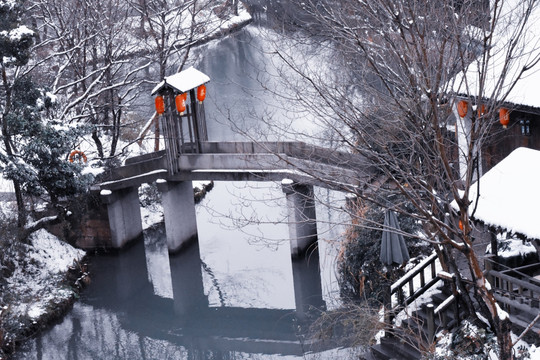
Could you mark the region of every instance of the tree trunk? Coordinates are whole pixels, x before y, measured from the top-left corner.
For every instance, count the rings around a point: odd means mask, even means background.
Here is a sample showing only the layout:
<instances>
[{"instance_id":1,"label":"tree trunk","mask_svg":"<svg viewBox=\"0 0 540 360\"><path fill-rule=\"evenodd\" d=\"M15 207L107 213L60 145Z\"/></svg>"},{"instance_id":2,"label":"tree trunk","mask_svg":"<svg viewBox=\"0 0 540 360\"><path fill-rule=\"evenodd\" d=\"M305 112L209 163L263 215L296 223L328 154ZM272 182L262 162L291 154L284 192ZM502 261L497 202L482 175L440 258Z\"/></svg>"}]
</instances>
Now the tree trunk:
<instances>
[{"instance_id":1,"label":"tree trunk","mask_svg":"<svg viewBox=\"0 0 540 360\"><path fill-rule=\"evenodd\" d=\"M500 353L499 358L502 360L513 360L511 333L511 324L507 314L502 312L496 301L496 300L486 284L487 280L481 268L476 255L470 246L465 253L467 257L471 268L472 274L475 279L475 290L482 300L481 305L485 305L491 316L489 320L492 327L496 334Z\"/></svg>"},{"instance_id":2,"label":"tree trunk","mask_svg":"<svg viewBox=\"0 0 540 360\"><path fill-rule=\"evenodd\" d=\"M96 129L94 128L92 131L92 138L94 141L95 142L98 153L100 159L102 159L104 158L103 145L99 137Z\"/></svg>"},{"instance_id":3,"label":"tree trunk","mask_svg":"<svg viewBox=\"0 0 540 360\"><path fill-rule=\"evenodd\" d=\"M18 227L20 228L24 227L24 226L26 222L26 212L23 195L22 192L19 181L13 180L14 187L17 205L18 220L17 221Z\"/></svg>"},{"instance_id":4,"label":"tree trunk","mask_svg":"<svg viewBox=\"0 0 540 360\"><path fill-rule=\"evenodd\" d=\"M511 336L511 324L510 320L508 316L498 319L498 325L497 338L499 346L500 351L499 358L501 360L509 360L513 359L513 346Z\"/></svg>"},{"instance_id":5,"label":"tree trunk","mask_svg":"<svg viewBox=\"0 0 540 360\"><path fill-rule=\"evenodd\" d=\"M4 112L2 115L2 133L6 154L10 160L13 160L13 150L10 141L10 137L9 130L6 118L11 108L12 95L11 91L11 87L8 81L6 71L4 67L2 67L2 80L5 91L5 96L6 96L4 108ZM26 221L26 214L24 201L20 184L17 180L13 180L14 187L17 204L17 212L18 216L17 223L19 228L23 227Z\"/></svg>"}]
</instances>

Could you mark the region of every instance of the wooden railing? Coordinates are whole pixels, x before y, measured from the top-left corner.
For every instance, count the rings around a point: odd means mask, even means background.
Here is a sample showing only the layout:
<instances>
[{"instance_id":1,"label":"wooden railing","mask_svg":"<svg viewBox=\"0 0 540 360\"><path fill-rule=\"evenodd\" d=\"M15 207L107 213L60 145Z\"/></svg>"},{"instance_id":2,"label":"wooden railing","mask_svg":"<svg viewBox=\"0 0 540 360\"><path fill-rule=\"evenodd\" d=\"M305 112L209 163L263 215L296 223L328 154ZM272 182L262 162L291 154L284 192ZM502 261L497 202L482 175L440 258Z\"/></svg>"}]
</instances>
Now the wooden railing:
<instances>
[{"instance_id":1,"label":"wooden railing","mask_svg":"<svg viewBox=\"0 0 540 360\"><path fill-rule=\"evenodd\" d=\"M450 329L459 324L460 322L460 318L459 303L458 299L455 295L451 295L436 308L434 308L433 304L428 304L426 308L427 316L427 324L428 330L427 337L430 343L434 341L436 332L435 321L436 317L440 319L440 327L443 329ZM448 315L448 309L452 306L453 308L454 316L454 320L450 321ZM445 278L447 277L441 278L445 281L454 283L456 277L453 276L449 279Z\"/></svg>"},{"instance_id":2,"label":"wooden railing","mask_svg":"<svg viewBox=\"0 0 540 360\"><path fill-rule=\"evenodd\" d=\"M507 311L511 314L518 312L526 313L531 319L538 315L540 311L540 286L534 283L538 280L531 278L517 278L501 272L491 270L487 273L490 278L496 300L504 305ZM512 316L512 322L526 328L529 324L527 322Z\"/></svg>"},{"instance_id":3,"label":"wooden railing","mask_svg":"<svg viewBox=\"0 0 540 360\"><path fill-rule=\"evenodd\" d=\"M389 326L398 312L410 304L440 281L444 281L449 284L455 283L454 275L441 271L437 271L437 254L433 253L390 287L390 291L387 300L385 321ZM428 304L426 309L427 315L427 335L429 340L433 341L436 332L435 325L435 319L439 317L442 328L449 328L459 323L459 313L458 302L454 295L450 295L445 301L435 308L433 304ZM455 320L450 322L447 315L447 310L454 305L454 314Z\"/></svg>"},{"instance_id":4,"label":"wooden railing","mask_svg":"<svg viewBox=\"0 0 540 360\"><path fill-rule=\"evenodd\" d=\"M390 289L390 308L394 309L407 306L424 293L442 278L437 277L436 262L438 254L434 253L425 259L408 273L392 285ZM397 304L394 305L392 299L397 296Z\"/></svg>"}]
</instances>

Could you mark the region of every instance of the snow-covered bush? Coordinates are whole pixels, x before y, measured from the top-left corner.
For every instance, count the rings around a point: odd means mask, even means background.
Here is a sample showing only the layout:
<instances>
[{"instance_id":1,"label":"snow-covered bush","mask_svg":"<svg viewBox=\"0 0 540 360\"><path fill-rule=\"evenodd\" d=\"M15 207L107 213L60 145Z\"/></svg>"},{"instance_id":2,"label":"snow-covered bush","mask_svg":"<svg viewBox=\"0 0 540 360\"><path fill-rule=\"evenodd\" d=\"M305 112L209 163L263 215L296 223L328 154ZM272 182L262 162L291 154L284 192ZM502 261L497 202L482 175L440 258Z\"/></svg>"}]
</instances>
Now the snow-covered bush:
<instances>
[{"instance_id":1,"label":"snow-covered bush","mask_svg":"<svg viewBox=\"0 0 540 360\"><path fill-rule=\"evenodd\" d=\"M481 327L475 325L468 321L463 321L460 327L450 333L446 333L440 336L435 353L428 358L434 360L460 359L471 360L486 360L491 359L490 354L497 349L495 334Z\"/></svg>"}]
</instances>

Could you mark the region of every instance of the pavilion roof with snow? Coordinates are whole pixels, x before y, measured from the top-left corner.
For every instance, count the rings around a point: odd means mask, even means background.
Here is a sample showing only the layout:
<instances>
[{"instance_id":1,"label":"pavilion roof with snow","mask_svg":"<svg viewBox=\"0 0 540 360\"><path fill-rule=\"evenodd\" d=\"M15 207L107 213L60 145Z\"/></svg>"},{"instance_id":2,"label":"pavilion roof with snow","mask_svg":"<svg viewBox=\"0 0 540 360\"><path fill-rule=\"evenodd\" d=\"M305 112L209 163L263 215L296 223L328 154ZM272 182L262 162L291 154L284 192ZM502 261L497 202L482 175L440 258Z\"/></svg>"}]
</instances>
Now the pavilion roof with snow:
<instances>
[{"instance_id":1,"label":"pavilion roof with snow","mask_svg":"<svg viewBox=\"0 0 540 360\"><path fill-rule=\"evenodd\" d=\"M540 151L519 147L481 177L479 181L470 186L470 198L473 202L469 208L471 212L476 207L474 218L492 226L503 228L514 233L520 233L532 239L540 239L540 218L539 214L540 202Z\"/></svg>"},{"instance_id":2,"label":"pavilion roof with snow","mask_svg":"<svg viewBox=\"0 0 540 360\"><path fill-rule=\"evenodd\" d=\"M209 76L192 67L187 69L173 75L165 77L160 83L155 86L151 93L153 95L159 92L163 89L168 88L172 88L175 92L184 93L210 81Z\"/></svg>"}]
</instances>

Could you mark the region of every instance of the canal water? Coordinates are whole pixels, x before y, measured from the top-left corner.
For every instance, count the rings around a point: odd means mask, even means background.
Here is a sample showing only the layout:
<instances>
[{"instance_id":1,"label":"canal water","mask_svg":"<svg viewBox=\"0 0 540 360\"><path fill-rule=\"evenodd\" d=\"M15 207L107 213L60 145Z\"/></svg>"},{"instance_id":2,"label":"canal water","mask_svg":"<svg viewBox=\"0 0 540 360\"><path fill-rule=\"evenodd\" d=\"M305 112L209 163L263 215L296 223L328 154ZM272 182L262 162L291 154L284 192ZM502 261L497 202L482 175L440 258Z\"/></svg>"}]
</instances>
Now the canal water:
<instances>
[{"instance_id":1,"label":"canal water","mask_svg":"<svg viewBox=\"0 0 540 360\"><path fill-rule=\"evenodd\" d=\"M338 306L335 268L337 229L320 224L319 248L303 259L291 260L286 225L281 222L282 210L260 200L278 195L274 188L259 184L244 184L247 188L229 183L218 183L216 187L197 208L199 242L177 255L168 257L163 224L147 229L143 239L119 254L99 255L89 259L92 283L86 288L70 313L58 324L37 338L29 340L14 359L306 359L355 359L362 349L345 349L312 340L312 320L316 319L320 311ZM252 224L244 210L253 206L258 215L265 214L267 223ZM240 204L238 196L247 191L258 200L253 204ZM318 207L320 218L325 219L324 209Z\"/></svg>"},{"instance_id":2,"label":"canal water","mask_svg":"<svg viewBox=\"0 0 540 360\"><path fill-rule=\"evenodd\" d=\"M339 306L339 291L336 276L336 264L341 236L348 217L338 209L344 205L344 194L316 188L316 197L321 201L317 208L319 243L304 259L291 260L284 195L279 184L260 182L216 182L214 188L197 207L198 242L175 256L168 256L163 223L145 230L144 238L118 254L104 254L90 258L91 285L85 289L69 314L58 324L35 339L30 339L13 358L18 359L337 359L356 359L363 349L339 347L313 339L313 322L321 311L334 309ZM295 104L285 102L279 95L279 72L272 70L279 61L270 51L279 35L270 27L263 28L257 22L230 36L211 43L198 50L196 67L210 76L206 106L210 141L260 140L264 138L275 140L291 139L292 134L301 129L307 140L318 130L304 111L295 111ZM268 24L265 13L258 19Z\"/></svg>"}]
</instances>

